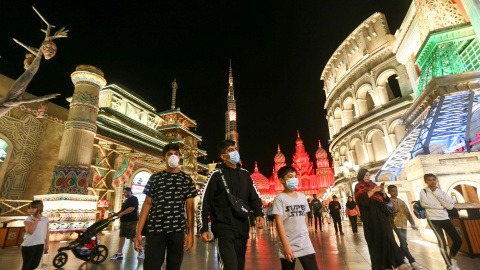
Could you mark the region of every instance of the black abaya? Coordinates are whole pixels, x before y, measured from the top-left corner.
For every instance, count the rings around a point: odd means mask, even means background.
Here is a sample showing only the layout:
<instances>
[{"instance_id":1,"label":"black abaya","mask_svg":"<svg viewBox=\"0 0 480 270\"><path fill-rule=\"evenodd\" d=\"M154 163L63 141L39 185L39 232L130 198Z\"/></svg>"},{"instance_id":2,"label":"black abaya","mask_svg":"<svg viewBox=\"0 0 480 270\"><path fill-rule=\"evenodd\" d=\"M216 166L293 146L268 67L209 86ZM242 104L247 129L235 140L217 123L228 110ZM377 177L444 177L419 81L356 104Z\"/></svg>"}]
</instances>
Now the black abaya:
<instances>
[{"instance_id":1,"label":"black abaya","mask_svg":"<svg viewBox=\"0 0 480 270\"><path fill-rule=\"evenodd\" d=\"M395 240L389 217L390 213L387 208L385 203L369 198L366 192L357 196L357 204L360 210L362 218L365 238L368 246L373 270L380 270L396 268L405 263L403 260L404 256L402 251L399 247Z\"/></svg>"}]
</instances>

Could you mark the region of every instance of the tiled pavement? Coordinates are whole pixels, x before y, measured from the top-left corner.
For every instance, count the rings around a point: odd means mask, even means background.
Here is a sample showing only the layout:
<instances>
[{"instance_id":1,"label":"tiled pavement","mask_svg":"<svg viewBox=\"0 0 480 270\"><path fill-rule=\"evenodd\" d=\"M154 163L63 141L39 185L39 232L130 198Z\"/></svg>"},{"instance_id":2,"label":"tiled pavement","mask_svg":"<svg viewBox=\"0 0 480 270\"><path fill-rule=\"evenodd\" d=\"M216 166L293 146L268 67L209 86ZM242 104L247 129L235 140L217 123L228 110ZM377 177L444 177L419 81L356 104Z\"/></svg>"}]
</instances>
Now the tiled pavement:
<instances>
[{"instance_id":1,"label":"tiled pavement","mask_svg":"<svg viewBox=\"0 0 480 270\"><path fill-rule=\"evenodd\" d=\"M345 236L335 235L332 223L323 232L316 234L312 228L310 229L312 242L316 250L317 261L320 269L349 269L356 270L371 269L369 256L361 225L359 234L353 235L349 224L345 220L344 225ZM248 245L246 263L246 269L280 269L280 263L276 253L277 235L275 231L264 229L252 235ZM409 230L408 235L410 251L419 263L424 266L424 270L435 270L446 269L436 245L422 240L418 232ZM74 257L72 253L68 250L69 259L63 269L99 269L103 270L118 269L143 269L143 261L136 258L136 253L127 240L124 250L125 258L117 261L107 260L101 264L97 265L86 263ZM189 252L185 253L182 268L190 270L197 269L218 269L215 247L213 243L205 244L197 237L194 246ZM0 250L0 269L20 269L22 262L20 248L12 247ZM460 253L457 257L460 269L480 269L480 262L480 258L473 259L464 254ZM101 237L102 244L107 245L111 256L115 253L118 242L118 232L114 231ZM57 249L66 243L51 242L49 266L45 269L55 269L52 265L52 261ZM303 269L298 261L295 269Z\"/></svg>"}]
</instances>

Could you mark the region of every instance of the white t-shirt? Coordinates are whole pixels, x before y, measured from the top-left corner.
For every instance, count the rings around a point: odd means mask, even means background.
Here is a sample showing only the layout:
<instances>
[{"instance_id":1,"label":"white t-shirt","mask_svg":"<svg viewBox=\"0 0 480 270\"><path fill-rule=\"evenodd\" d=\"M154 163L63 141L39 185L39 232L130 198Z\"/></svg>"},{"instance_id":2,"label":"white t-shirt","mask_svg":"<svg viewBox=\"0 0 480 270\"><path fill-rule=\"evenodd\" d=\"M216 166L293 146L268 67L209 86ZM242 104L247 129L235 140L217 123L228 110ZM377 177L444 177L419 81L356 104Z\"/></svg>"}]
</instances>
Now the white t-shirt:
<instances>
[{"instance_id":1,"label":"white t-shirt","mask_svg":"<svg viewBox=\"0 0 480 270\"><path fill-rule=\"evenodd\" d=\"M279 215L283 216L283 224L288 243L289 243L294 253L294 257L301 257L315 253L315 251L309 237L309 234L305 219L306 213L311 212L305 195L301 193L296 192L298 198L293 198L283 192L275 196L272 215ZM278 241L278 255L280 258L284 258L284 249L281 241Z\"/></svg>"},{"instance_id":2,"label":"white t-shirt","mask_svg":"<svg viewBox=\"0 0 480 270\"><path fill-rule=\"evenodd\" d=\"M30 233L25 232L24 236L24 240L22 244L22 246L31 246L45 244L45 241L47 233L47 229L49 221L50 220L46 217L42 216L40 221L38 223L33 234L28 234ZM25 222L29 222L34 223L34 218L33 216L29 216L25 221Z\"/></svg>"}]
</instances>

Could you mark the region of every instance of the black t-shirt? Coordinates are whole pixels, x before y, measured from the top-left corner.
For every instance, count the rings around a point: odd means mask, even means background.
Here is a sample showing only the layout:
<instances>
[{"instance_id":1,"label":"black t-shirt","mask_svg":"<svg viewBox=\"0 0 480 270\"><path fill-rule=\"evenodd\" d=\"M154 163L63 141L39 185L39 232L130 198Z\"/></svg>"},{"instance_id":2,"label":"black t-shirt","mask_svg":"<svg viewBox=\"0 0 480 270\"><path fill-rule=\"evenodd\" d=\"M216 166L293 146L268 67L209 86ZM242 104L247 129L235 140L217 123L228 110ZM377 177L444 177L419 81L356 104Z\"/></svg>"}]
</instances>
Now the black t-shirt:
<instances>
[{"instance_id":1,"label":"black t-shirt","mask_svg":"<svg viewBox=\"0 0 480 270\"><path fill-rule=\"evenodd\" d=\"M130 207L135 207L135 210L127 214L120 217L120 221L122 222L137 221L138 219L138 207L139 203L138 202L138 198L135 196L131 196L131 197L126 199L122 205L121 209L121 213Z\"/></svg>"},{"instance_id":2,"label":"black t-shirt","mask_svg":"<svg viewBox=\"0 0 480 270\"><path fill-rule=\"evenodd\" d=\"M185 201L189 198L193 198L197 196L197 191L191 177L187 174L183 172L175 173L170 173L163 171L151 176L144 189L143 193L152 198L152 202L148 216L147 229L147 234L166 234L181 231L185 231L186 227L185 216L184 212L185 206Z\"/></svg>"},{"instance_id":3,"label":"black t-shirt","mask_svg":"<svg viewBox=\"0 0 480 270\"><path fill-rule=\"evenodd\" d=\"M333 201L329 203L330 214L333 216L340 216L340 213L341 207L340 203L336 201Z\"/></svg>"}]
</instances>

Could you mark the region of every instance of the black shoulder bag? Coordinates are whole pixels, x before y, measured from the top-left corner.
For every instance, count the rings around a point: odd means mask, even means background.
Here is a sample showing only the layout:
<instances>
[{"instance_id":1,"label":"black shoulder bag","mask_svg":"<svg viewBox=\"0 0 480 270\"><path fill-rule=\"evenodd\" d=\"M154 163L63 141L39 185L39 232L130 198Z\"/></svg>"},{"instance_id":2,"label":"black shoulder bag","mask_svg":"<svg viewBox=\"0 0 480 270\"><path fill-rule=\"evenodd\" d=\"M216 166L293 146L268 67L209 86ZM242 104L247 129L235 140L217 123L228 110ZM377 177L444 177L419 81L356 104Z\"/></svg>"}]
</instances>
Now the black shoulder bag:
<instances>
[{"instance_id":1,"label":"black shoulder bag","mask_svg":"<svg viewBox=\"0 0 480 270\"><path fill-rule=\"evenodd\" d=\"M239 218L243 220L247 219L250 208L242 199L231 193L227 184L222 170L220 168L220 174L224 184L230 203L231 204L233 213Z\"/></svg>"}]
</instances>

